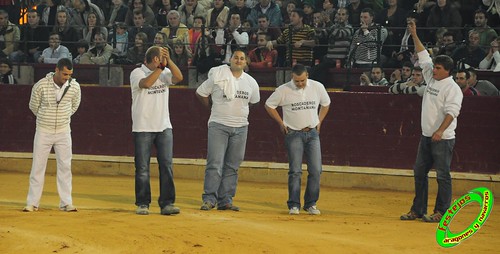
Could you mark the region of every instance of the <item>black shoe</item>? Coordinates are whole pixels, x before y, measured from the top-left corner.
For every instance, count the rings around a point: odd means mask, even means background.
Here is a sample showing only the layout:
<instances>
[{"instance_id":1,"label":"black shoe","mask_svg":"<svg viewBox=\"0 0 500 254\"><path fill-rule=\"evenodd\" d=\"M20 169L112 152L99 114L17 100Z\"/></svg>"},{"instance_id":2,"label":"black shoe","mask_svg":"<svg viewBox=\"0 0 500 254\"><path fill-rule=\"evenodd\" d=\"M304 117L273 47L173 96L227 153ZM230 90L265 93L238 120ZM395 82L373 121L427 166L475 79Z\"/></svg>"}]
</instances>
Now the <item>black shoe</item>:
<instances>
[{"instance_id":1,"label":"black shoe","mask_svg":"<svg viewBox=\"0 0 500 254\"><path fill-rule=\"evenodd\" d=\"M231 204L226 204L225 206L221 206L217 207L217 210L228 210L237 211L241 210L238 208L240 207L234 206Z\"/></svg>"}]
</instances>

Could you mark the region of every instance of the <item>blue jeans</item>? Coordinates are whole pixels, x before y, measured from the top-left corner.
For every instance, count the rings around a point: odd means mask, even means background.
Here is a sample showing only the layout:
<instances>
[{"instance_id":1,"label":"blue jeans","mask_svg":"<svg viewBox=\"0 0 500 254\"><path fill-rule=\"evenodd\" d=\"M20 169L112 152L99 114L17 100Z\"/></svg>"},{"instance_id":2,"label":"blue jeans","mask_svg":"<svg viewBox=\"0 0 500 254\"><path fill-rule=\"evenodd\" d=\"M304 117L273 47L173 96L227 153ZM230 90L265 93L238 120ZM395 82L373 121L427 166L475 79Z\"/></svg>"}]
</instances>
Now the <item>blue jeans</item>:
<instances>
[{"instance_id":1,"label":"blue jeans","mask_svg":"<svg viewBox=\"0 0 500 254\"><path fill-rule=\"evenodd\" d=\"M433 166L436 170L438 186L438 191L435 204L434 211L444 214L451 204L452 192L450 169L455 139L443 140L437 142L433 142L430 137L422 136L419 144L417 156L414 168L415 196L411 210L420 216L427 214L428 188L428 173Z\"/></svg>"},{"instance_id":2,"label":"blue jeans","mask_svg":"<svg viewBox=\"0 0 500 254\"><path fill-rule=\"evenodd\" d=\"M301 177L302 175L302 163L303 155L305 155L307 162L307 169L308 173L306 190L304 196L304 208L306 209L312 206L315 206L319 198L320 186L320 177L322 170L322 166L321 149L319 135L316 129L313 129L308 132L289 130L287 135L285 137L285 144L288 154L289 161L288 186L289 198L287 202L289 209L293 207L300 208Z\"/></svg>"},{"instance_id":3,"label":"blue jeans","mask_svg":"<svg viewBox=\"0 0 500 254\"><path fill-rule=\"evenodd\" d=\"M210 121L208 128L207 167L206 165L204 184L204 192L202 195L203 202L209 202L212 204L216 204L220 207L224 206L228 204L232 205L232 198L235 196L238 178L238 170L240 165L244 158L248 130L248 126L240 127L231 127Z\"/></svg>"},{"instance_id":4,"label":"blue jeans","mask_svg":"<svg viewBox=\"0 0 500 254\"><path fill-rule=\"evenodd\" d=\"M150 171L150 166L151 148L153 144L156 148L157 152L157 159L159 166L159 180L160 194L158 200L158 205L162 208L175 202L175 188L173 178L172 164L173 150L173 138L172 129L167 129L162 132L133 132L135 149L135 192L136 200L135 204L138 206L143 205L149 206L151 202Z\"/></svg>"}]
</instances>

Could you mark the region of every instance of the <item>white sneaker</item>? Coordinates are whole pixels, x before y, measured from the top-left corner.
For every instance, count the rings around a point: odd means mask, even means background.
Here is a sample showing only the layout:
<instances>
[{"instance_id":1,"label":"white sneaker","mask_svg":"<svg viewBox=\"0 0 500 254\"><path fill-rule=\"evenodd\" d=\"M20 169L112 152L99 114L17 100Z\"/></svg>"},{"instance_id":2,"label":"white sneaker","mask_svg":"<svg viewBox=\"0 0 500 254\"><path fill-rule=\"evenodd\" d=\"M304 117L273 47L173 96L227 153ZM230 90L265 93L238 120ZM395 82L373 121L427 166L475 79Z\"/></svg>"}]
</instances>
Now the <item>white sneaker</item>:
<instances>
[{"instance_id":1,"label":"white sneaker","mask_svg":"<svg viewBox=\"0 0 500 254\"><path fill-rule=\"evenodd\" d=\"M300 213L299 208L295 207L293 207L289 210L289 214L292 215L299 215Z\"/></svg>"},{"instance_id":2,"label":"white sneaker","mask_svg":"<svg viewBox=\"0 0 500 254\"><path fill-rule=\"evenodd\" d=\"M136 214L141 215L148 215L149 213L149 207L146 205L141 205L139 206L138 206L136 210Z\"/></svg>"},{"instance_id":3,"label":"white sneaker","mask_svg":"<svg viewBox=\"0 0 500 254\"><path fill-rule=\"evenodd\" d=\"M316 206L312 206L306 209L304 207L304 211L305 210L311 215L319 215L321 214L320 210L318 210Z\"/></svg>"},{"instance_id":4,"label":"white sneaker","mask_svg":"<svg viewBox=\"0 0 500 254\"><path fill-rule=\"evenodd\" d=\"M65 205L67 206L60 207L61 212L62 211L69 212L76 212L77 210L77 208L72 205Z\"/></svg>"},{"instance_id":5,"label":"white sneaker","mask_svg":"<svg viewBox=\"0 0 500 254\"><path fill-rule=\"evenodd\" d=\"M38 207L32 205L28 205L23 208L23 212L31 212L38 211Z\"/></svg>"}]
</instances>

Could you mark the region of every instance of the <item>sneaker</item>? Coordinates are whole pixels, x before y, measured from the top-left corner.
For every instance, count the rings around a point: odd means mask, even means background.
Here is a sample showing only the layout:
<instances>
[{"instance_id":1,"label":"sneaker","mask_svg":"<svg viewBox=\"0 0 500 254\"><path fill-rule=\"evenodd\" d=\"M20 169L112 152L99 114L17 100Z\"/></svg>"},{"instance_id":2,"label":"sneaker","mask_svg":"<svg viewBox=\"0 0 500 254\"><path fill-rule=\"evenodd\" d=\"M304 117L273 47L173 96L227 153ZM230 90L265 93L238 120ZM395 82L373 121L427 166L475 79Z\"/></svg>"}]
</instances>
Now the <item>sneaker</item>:
<instances>
[{"instance_id":1,"label":"sneaker","mask_svg":"<svg viewBox=\"0 0 500 254\"><path fill-rule=\"evenodd\" d=\"M25 206L22 211L25 212L31 212L38 211L38 207L31 205L27 205L29 206Z\"/></svg>"},{"instance_id":2,"label":"sneaker","mask_svg":"<svg viewBox=\"0 0 500 254\"><path fill-rule=\"evenodd\" d=\"M207 201L205 202L204 202L200 208L200 210L204 210L207 211L212 209L216 206L215 205Z\"/></svg>"},{"instance_id":3,"label":"sneaker","mask_svg":"<svg viewBox=\"0 0 500 254\"><path fill-rule=\"evenodd\" d=\"M304 210L306 211L311 215L319 215L321 214L320 210L318 210L316 206L312 206L306 209L305 207Z\"/></svg>"},{"instance_id":4,"label":"sneaker","mask_svg":"<svg viewBox=\"0 0 500 254\"><path fill-rule=\"evenodd\" d=\"M161 213L162 215L166 215L179 214L180 212L180 208L176 207L172 204L166 206L161 209Z\"/></svg>"},{"instance_id":5,"label":"sneaker","mask_svg":"<svg viewBox=\"0 0 500 254\"><path fill-rule=\"evenodd\" d=\"M62 211L69 212L76 212L77 210L77 208L72 205L65 205L67 206L60 207L61 212Z\"/></svg>"},{"instance_id":6,"label":"sneaker","mask_svg":"<svg viewBox=\"0 0 500 254\"><path fill-rule=\"evenodd\" d=\"M422 217L422 220L425 222L437 223L441 221L442 217L442 214L439 212L434 212L434 214L430 215L431 216L426 215Z\"/></svg>"},{"instance_id":7,"label":"sneaker","mask_svg":"<svg viewBox=\"0 0 500 254\"><path fill-rule=\"evenodd\" d=\"M240 207L234 206L231 204L227 204L223 206L219 206L218 205L217 210L228 210L237 211L241 210L238 208Z\"/></svg>"},{"instance_id":8,"label":"sneaker","mask_svg":"<svg viewBox=\"0 0 500 254\"><path fill-rule=\"evenodd\" d=\"M423 217L418 215L413 211L409 211L409 212L400 216L400 220L414 220L418 218L422 218Z\"/></svg>"},{"instance_id":9,"label":"sneaker","mask_svg":"<svg viewBox=\"0 0 500 254\"><path fill-rule=\"evenodd\" d=\"M136 214L141 215L148 215L149 213L149 207L146 205L141 205L139 206L138 206L136 210Z\"/></svg>"},{"instance_id":10,"label":"sneaker","mask_svg":"<svg viewBox=\"0 0 500 254\"><path fill-rule=\"evenodd\" d=\"M299 208L297 207L292 207L291 209L290 207L289 214L292 215L299 215L300 213Z\"/></svg>"}]
</instances>

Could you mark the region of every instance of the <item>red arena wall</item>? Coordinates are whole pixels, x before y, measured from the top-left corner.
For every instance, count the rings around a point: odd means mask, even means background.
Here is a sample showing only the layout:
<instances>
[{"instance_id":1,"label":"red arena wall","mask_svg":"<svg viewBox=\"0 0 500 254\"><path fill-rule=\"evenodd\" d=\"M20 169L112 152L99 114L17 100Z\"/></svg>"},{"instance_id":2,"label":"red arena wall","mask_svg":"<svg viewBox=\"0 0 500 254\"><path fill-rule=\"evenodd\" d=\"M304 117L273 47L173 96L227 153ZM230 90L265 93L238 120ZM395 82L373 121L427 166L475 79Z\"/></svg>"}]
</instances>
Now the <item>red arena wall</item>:
<instances>
[{"instance_id":1,"label":"red arena wall","mask_svg":"<svg viewBox=\"0 0 500 254\"><path fill-rule=\"evenodd\" d=\"M415 159L417 146L420 136L420 115L421 97L409 95L395 95L380 93L336 92L330 94L332 101L329 113L322 127L321 137L324 165L336 165L411 169ZM109 87L83 86L82 91L82 101L79 109L72 119L73 154L127 156L133 156L133 150L131 130L131 95L129 87ZM463 103L457 130L457 138L452 165L452 171L496 174L500 173L500 97L465 97ZM174 158L206 158L207 123L209 112L197 100L192 89L175 88L170 90L170 100L171 118L174 128ZM31 152L36 119L28 108L31 86L22 85L14 86L3 85L0 89L0 152ZM261 104L251 110L249 133L245 160L252 161L287 162L282 136L276 124L267 114L263 106L271 91L261 91Z\"/></svg>"}]
</instances>

